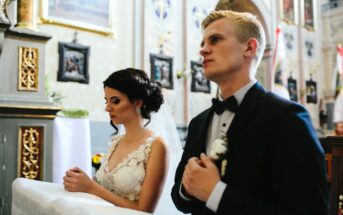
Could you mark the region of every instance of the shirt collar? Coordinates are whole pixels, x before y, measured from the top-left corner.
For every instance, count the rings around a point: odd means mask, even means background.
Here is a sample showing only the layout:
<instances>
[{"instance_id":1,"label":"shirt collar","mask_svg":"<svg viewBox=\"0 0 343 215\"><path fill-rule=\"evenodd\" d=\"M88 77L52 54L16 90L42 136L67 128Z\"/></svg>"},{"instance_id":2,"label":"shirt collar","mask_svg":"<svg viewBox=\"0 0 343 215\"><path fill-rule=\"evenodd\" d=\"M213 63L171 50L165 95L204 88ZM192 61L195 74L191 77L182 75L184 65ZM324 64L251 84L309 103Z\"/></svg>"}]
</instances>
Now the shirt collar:
<instances>
[{"instance_id":1,"label":"shirt collar","mask_svg":"<svg viewBox=\"0 0 343 215\"><path fill-rule=\"evenodd\" d=\"M258 81L254 80L250 82L237 91L233 94L237 101L237 102L239 106L242 102L245 96L248 91L248 90Z\"/></svg>"},{"instance_id":2,"label":"shirt collar","mask_svg":"<svg viewBox=\"0 0 343 215\"><path fill-rule=\"evenodd\" d=\"M258 81L255 80L253 80L241 88L233 94L239 106L241 104L246 94L251 87ZM219 96L221 101L222 100L223 100L221 96Z\"/></svg>"}]
</instances>

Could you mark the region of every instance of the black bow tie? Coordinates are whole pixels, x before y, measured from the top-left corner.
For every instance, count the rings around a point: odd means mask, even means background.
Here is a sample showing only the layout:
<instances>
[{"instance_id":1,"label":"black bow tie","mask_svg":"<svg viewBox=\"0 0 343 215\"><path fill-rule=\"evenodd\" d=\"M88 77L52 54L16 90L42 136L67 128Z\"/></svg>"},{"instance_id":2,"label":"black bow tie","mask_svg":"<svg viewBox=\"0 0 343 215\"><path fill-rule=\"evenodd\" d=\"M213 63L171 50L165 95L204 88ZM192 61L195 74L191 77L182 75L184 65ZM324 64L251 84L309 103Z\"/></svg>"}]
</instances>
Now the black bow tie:
<instances>
[{"instance_id":1,"label":"black bow tie","mask_svg":"<svg viewBox=\"0 0 343 215\"><path fill-rule=\"evenodd\" d=\"M236 112L238 108L238 104L234 96L230 96L230 97L223 101L218 100L220 99L214 98L212 100L212 107L217 114L219 115L223 113L226 108L228 110L235 113Z\"/></svg>"}]
</instances>

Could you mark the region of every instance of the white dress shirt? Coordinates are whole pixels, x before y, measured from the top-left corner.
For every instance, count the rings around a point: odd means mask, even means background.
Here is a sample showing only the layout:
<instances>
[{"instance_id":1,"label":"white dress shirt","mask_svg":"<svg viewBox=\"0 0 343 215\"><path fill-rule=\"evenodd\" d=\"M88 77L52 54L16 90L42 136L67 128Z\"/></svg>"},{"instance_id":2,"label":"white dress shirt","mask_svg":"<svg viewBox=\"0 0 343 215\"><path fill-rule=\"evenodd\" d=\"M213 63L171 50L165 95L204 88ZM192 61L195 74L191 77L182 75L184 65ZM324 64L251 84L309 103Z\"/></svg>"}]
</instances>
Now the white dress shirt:
<instances>
[{"instance_id":1,"label":"white dress shirt","mask_svg":"<svg viewBox=\"0 0 343 215\"><path fill-rule=\"evenodd\" d=\"M226 109L221 115L213 114L212 122L209 127L209 132L207 136L207 144L206 151L208 155L213 144L214 140L218 138L220 133L222 132L226 133L236 113L230 111ZM206 207L207 207L214 212L216 212L223 194L227 186L227 184L221 181L219 181L214 188L211 193L206 203ZM237 91L233 94L239 107L248 91L256 82L256 81L252 81Z\"/></svg>"}]
</instances>

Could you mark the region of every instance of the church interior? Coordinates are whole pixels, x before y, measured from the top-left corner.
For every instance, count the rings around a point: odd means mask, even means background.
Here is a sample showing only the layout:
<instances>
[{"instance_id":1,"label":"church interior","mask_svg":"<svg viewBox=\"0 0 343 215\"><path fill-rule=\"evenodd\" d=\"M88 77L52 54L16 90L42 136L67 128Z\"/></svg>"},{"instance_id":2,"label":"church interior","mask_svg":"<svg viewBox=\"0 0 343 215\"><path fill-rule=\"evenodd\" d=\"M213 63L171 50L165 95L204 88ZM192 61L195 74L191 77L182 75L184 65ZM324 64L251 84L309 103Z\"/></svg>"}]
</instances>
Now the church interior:
<instances>
[{"instance_id":1,"label":"church interior","mask_svg":"<svg viewBox=\"0 0 343 215\"><path fill-rule=\"evenodd\" d=\"M136 68L144 70L150 78L161 83L165 101L164 106L175 123L180 141L184 147L189 121L211 105L211 99L218 96L218 86L203 76L202 59L199 53L202 36L201 21L213 10L229 10L253 13L263 25L266 35L266 46L261 63L257 70L256 79L265 89L302 105L307 109L326 156L328 179L330 183L330 215L343 214L343 139L337 131L336 126L340 121L335 119L335 104L343 84L343 0L161 0L128 0L122 1L98 0L0 0L0 192L0 215L11 215L13 181L18 177L62 184L62 178L66 169L79 165L92 176L100 159L107 151L109 138L113 133L108 114L105 110L103 81L113 72L125 68ZM156 125L165 123L160 120Z\"/></svg>"}]
</instances>

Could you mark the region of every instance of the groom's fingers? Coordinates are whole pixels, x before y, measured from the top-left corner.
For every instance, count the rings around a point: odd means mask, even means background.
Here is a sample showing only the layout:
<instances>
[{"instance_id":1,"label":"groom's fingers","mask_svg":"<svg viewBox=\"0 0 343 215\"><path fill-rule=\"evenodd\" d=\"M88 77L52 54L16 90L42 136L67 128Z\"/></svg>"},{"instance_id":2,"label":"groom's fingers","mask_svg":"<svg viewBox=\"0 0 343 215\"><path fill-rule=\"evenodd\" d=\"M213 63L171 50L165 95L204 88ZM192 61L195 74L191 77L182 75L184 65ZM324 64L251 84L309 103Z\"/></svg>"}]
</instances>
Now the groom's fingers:
<instances>
[{"instance_id":1,"label":"groom's fingers","mask_svg":"<svg viewBox=\"0 0 343 215\"><path fill-rule=\"evenodd\" d=\"M214 166L214 165L211 159L208 157L203 153L201 153L200 158L200 160L204 167L208 168Z\"/></svg>"},{"instance_id":2,"label":"groom's fingers","mask_svg":"<svg viewBox=\"0 0 343 215\"><path fill-rule=\"evenodd\" d=\"M193 157L189 159L187 165L187 166L191 171L199 167L200 166L197 161L198 159L199 158Z\"/></svg>"}]
</instances>

